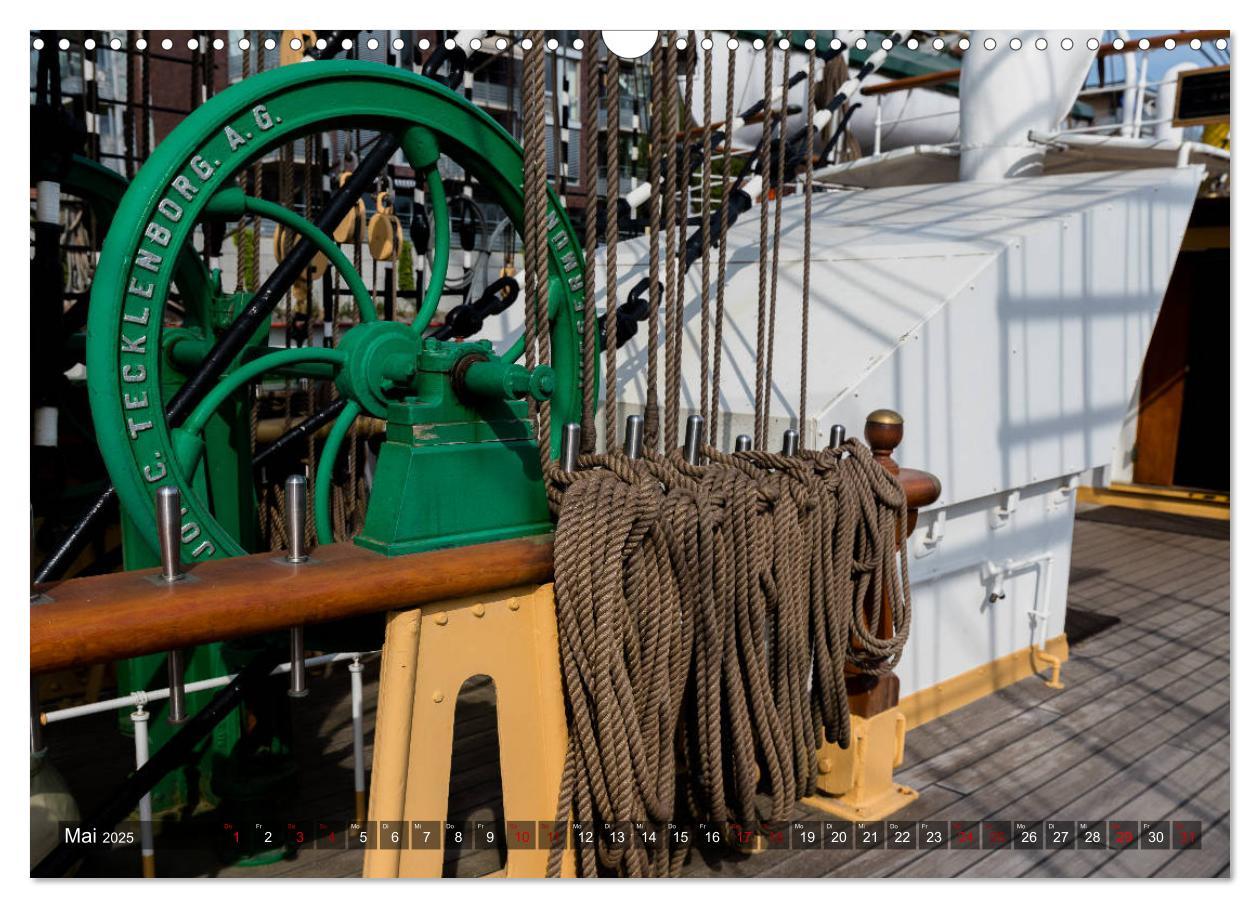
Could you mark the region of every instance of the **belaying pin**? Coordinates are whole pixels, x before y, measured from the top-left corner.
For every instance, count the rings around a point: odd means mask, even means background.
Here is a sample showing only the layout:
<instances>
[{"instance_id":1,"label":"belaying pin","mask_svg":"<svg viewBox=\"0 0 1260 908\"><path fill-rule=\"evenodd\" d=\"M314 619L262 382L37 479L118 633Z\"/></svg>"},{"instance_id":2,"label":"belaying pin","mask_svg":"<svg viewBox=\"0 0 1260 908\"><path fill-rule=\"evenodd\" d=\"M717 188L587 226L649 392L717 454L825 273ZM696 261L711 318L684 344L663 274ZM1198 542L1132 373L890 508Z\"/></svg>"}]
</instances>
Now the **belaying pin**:
<instances>
[{"instance_id":1,"label":"belaying pin","mask_svg":"<svg viewBox=\"0 0 1260 908\"><path fill-rule=\"evenodd\" d=\"M181 507L181 491L175 486L163 486L157 490L157 520L162 579L168 583L178 582L184 578L180 560ZM182 724L186 719L184 680L184 658L182 650L170 650L168 654L168 678L170 706L167 720L172 724Z\"/></svg>"},{"instance_id":2,"label":"belaying pin","mask_svg":"<svg viewBox=\"0 0 1260 908\"><path fill-rule=\"evenodd\" d=\"M835 424L831 426L829 447L834 449L842 446L846 438L846 430L844 424Z\"/></svg>"},{"instance_id":3,"label":"belaying pin","mask_svg":"<svg viewBox=\"0 0 1260 908\"><path fill-rule=\"evenodd\" d=\"M782 454L789 457L798 455L799 450L799 443L800 439L798 430L793 429L786 429L783 436Z\"/></svg>"},{"instance_id":4,"label":"belaying pin","mask_svg":"<svg viewBox=\"0 0 1260 908\"><path fill-rule=\"evenodd\" d=\"M288 533L288 552L286 560L291 563L298 564L309 560L305 545L305 526L307 502L307 481L303 475L295 474L288 477L285 484L285 503L286 525Z\"/></svg>"},{"instance_id":5,"label":"belaying pin","mask_svg":"<svg viewBox=\"0 0 1260 908\"><path fill-rule=\"evenodd\" d=\"M752 440L750 436L746 434L740 434L735 441L735 452L746 452L751 450L752 446Z\"/></svg>"},{"instance_id":6,"label":"belaying pin","mask_svg":"<svg viewBox=\"0 0 1260 908\"><path fill-rule=\"evenodd\" d=\"M624 450L625 455L630 459L636 460L642 457L644 422L642 415L629 415L626 420Z\"/></svg>"},{"instance_id":7,"label":"belaying pin","mask_svg":"<svg viewBox=\"0 0 1260 908\"><path fill-rule=\"evenodd\" d=\"M184 578L180 560L181 492L176 486L163 486L157 490L157 519L161 565L161 577L168 582L175 582Z\"/></svg>"},{"instance_id":8,"label":"belaying pin","mask_svg":"<svg viewBox=\"0 0 1260 908\"><path fill-rule=\"evenodd\" d=\"M580 447L581 427L579 423L571 422L563 426L560 460L560 467L562 471L571 473L578 469L578 456Z\"/></svg>"},{"instance_id":9,"label":"belaying pin","mask_svg":"<svg viewBox=\"0 0 1260 908\"><path fill-rule=\"evenodd\" d=\"M690 415L687 420L684 449L684 457L688 464L699 466L700 462L700 449L703 432L704 420L701 415Z\"/></svg>"},{"instance_id":10,"label":"belaying pin","mask_svg":"<svg viewBox=\"0 0 1260 908\"><path fill-rule=\"evenodd\" d=\"M305 546L307 491L306 478L298 473L287 477L285 485L285 503L286 525L288 532L288 553L285 560L292 564L300 564L309 561ZM290 685L287 696L294 698L307 697L304 634L304 626L298 625L290 628Z\"/></svg>"}]
</instances>

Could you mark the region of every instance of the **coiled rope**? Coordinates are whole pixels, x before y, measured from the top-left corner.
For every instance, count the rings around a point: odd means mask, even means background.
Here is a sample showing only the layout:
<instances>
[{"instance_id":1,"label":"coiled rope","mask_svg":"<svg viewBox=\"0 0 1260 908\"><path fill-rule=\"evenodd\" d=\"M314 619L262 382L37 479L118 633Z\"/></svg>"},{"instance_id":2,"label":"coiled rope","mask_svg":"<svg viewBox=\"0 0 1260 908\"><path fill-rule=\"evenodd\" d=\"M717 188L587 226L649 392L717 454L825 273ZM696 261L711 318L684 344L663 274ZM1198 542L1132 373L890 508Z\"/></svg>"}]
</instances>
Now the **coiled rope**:
<instances>
[{"instance_id":1,"label":"coiled rope","mask_svg":"<svg viewBox=\"0 0 1260 908\"><path fill-rule=\"evenodd\" d=\"M791 457L762 451L730 454L705 446L706 466L692 466L676 451L632 461L623 454L583 455L576 472L552 474L560 505L556 536L556 596L562 670L570 713L570 738L556 817L558 825L573 819L596 823L735 822L747 827L786 820L795 801L814 792L818 770L816 752L825 740L847 748L850 738L846 670L883 675L896 664L910 627L909 587L897 544L907 533L904 491L863 444L851 439L841 447ZM608 843L575 853L579 874L666 875L678 872L687 853L663 835L654 844ZM879 636L881 607L888 600L894 633ZM549 873L559 873L562 849L551 853Z\"/></svg>"},{"instance_id":2,"label":"coiled rope","mask_svg":"<svg viewBox=\"0 0 1260 908\"><path fill-rule=\"evenodd\" d=\"M615 425L606 431L606 453L581 453L572 472L544 458L549 498L558 515L555 539L555 588L560 660L569 718L569 738L555 818L562 829L572 820L625 828L625 824L736 823L748 829L788 820L793 804L816 790L818 749L824 742L851 743L847 680L853 674L883 675L896 665L908 636L911 614L907 570L899 548L907 533L907 503L901 485L860 441L792 455L767 452L773 318L765 319L774 300L780 215L770 236L767 204L761 206L760 300L764 303L758 333L757 450L729 454L701 443L699 460L687 460L678 448L682 307L685 295L677 238L689 215L689 146L678 154L674 137L678 125L677 34L672 32L654 54L650 170L665 172L661 191L653 178L649 254L655 279L657 236L665 232L666 374L664 433L636 459L615 450ZM546 338L545 166L542 162L542 32L532 32L525 59L527 365L544 359ZM665 834L641 841L627 833L574 852L579 875L676 876L690 847ZM699 402L715 424L720 378L726 229L730 190L729 139L724 153L712 378ZM615 388L615 213L609 204L605 382ZM605 90L609 192L616 177L617 60L610 57ZM786 155L787 61L779 111L766 104L761 171L769 175L771 119L779 119L778 170ZM593 265L595 167L586 169L588 273ZM595 52L583 53L585 118L593 116ZM712 151L704 129L702 224L708 223ZM696 55L689 35L685 97L690 112ZM711 120L711 54L705 53L704 120ZM558 840L549 855L548 874L560 873L565 843ZM766 98L773 96L772 47L766 42ZM708 266L702 275L702 312L707 324ZM726 119L734 120L729 65ZM605 419L614 419L615 396L608 398ZM661 295L653 279L651 315ZM588 132L587 160L597 139ZM704 229L704 255L713 239Z\"/></svg>"}]
</instances>

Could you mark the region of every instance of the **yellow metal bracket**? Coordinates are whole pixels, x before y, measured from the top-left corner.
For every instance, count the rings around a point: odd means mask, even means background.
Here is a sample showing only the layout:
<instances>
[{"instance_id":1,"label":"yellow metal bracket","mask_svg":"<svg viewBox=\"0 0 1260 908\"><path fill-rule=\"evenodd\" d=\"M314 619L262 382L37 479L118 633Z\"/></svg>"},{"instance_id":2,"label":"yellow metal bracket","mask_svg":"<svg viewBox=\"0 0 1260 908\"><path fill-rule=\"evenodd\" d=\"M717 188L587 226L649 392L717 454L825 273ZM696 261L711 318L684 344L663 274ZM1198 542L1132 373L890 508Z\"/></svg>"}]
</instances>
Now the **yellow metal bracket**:
<instances>
[{"instance_id":1,"label":"yellow metal bracket","mask_svg":"<svg viewBox=\"0 0 1260 908\"><path fill-rule=\"evenodd\" d=\"M477 675L490 676L495 688L505 820L554 817L567 744L567 728L560 672L553 586L508 589L489 595L437 603L390 615L383 654L368 817L378 822L445 821L447 817L456 700L465 680ZM441 877L444 851L437 849L378 849L365 851L364 877ZM544 877L549 853L546 848L508 849L507 877ZM563 875L573 876L572 851L564 862Z\"/></svg>"},{"instance_id":2,"label":"yellow metal bracket","mask_svg":"<svg viewBox=\"0 0 1260 908\"><path fill-rule=\"evenodd\" d=\"M819 765L818 789L821 794L804 800L805 805L848 820L878 820L896 813L918 798L918 791L895 782L892 771L903 762L906 720L899 709L893 708L868 718L856 716L851 717L851 745L843 750L834 744L827 743L818 751Z\"/></svg>"}]
</instances>

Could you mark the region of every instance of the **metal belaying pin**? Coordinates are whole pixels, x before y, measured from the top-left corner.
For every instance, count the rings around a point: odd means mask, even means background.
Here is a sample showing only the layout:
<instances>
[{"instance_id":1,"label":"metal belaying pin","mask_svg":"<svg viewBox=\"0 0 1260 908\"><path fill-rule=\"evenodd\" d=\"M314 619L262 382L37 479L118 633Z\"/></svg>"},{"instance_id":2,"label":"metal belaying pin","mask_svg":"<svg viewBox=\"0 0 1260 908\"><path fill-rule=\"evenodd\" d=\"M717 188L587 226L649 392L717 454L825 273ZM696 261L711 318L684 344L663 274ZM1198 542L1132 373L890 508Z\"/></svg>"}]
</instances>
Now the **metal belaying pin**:
<instances>
[{"instance_id":1,"label":"metal belaying pin","mask_svg":"<svg viewBox=\"0 0 1260 908\"><path fill-rule=\"evenodd\" d=\"M176 582L184 578L180 560L181 492L176 486L163 486L157 490L157 520L162 579L168 582Z\"/></svg>"},{"instance_id":2,"label":"metal belaying pin","mask_svg":"<svg viewBox=\"0 0 1260 908\"><path fill-rule=\"evenodd\" d=\"M157 493L157 521L161 562L161 578L168 583L175 583L185 578L180 562L181 492L176 486L162 486ZM169 650L168 655L168 680L170 705L167 720L172 724L182 724L186 719L184 680L184 653L180 650Z\"/></svg>"},{"instance_id":3,"label":"metal belaying pin","mask_svg":"<svg viewBox=\"0 0 1260 908\"><path fill-rule=\"evenodd\" d=\"M288 535L288 552L286 560L291 563L298 564L310 560L305 548L305 527L307 500L307 482L305 477L296 473L288 477L285 484L285 502L286 524Z\"/></svg>"},{"instance_id":4,"label":"metal belaying pin","mask_svg":"<svg viewBox=\"0 0 1260 908\"><path fill-rule=\"evenodd\" d=\"M578 458L580 447L581 427L579 423L571 422L564 425L562 433L562 438L560 458L560 466L561 470L568 473L575 472L578 468Z\"/></svg>"},{"instance_id":5,"label":"metal belaying pin","mask_svg":"<svg viewBox=\"0 0 1260 908\"><path fill-rule=\"evenodd\" d=\"M684 458L690 465L700 465L700 448L703 434L704 418L698 415L692 415L687 418L684 448Z\"/></svg>"},{"instance_id":6,"label":"metal belaying pin","mask_svg":"<svg viewBox=\"0 0 1260 908\"><path fill-rule=\"evenodd\" d=\"M750 451L752 447L752 440L750 436L746 434L742 434L736 437L734 451L737 453Z\"/></svg>"},{"instance_id":7,"label":"metal belaying pin","mask_svg":"<svg viewBox=\"0 0 1260 908\"><path fill-rule=\"evenodd\" d=\"M792 429L786 429L783 435L782 454L789 457L798 455L799 450L799 443L800 439L798 430Z\"/></svg>"},{"instance_id":8,"label":"metal belaying pin","mask_svg":"<svg viewBox=\"0 0 1260 908\"><path fill-rule=\"evenodd\" d=\"M306 477L295 474L288 477L285 484L285 506L288 535L288 553L285 560L293 565L310 561L305 546L307 487ZM290 628L290 685L287 696L298 698L307 696L304 635L304 626L297 625Z\"/></svg>"},{"instance_id":9,"label":"metal belaying pin","mask_svg":"<svg viewBox=\"0 0 1260 908\"><path fill-rule=\"evenodd\" d=\"M642 457L644 425L644 418L640 415L629 415L626 420L624 448L625 455L632 460L636 460Z\"/></svg>"},{"instance_id":10,"label":"metal belaying pin","mask_svg":"<svg viewBox=\"0 0 1260 908\"><path fill-rule=\"evenodd\" d=\"M834 449L842 446L846 439L846 430L844 424L832 424L830 432L830 436L829 447Z\"/></svg>"}]
</instances>

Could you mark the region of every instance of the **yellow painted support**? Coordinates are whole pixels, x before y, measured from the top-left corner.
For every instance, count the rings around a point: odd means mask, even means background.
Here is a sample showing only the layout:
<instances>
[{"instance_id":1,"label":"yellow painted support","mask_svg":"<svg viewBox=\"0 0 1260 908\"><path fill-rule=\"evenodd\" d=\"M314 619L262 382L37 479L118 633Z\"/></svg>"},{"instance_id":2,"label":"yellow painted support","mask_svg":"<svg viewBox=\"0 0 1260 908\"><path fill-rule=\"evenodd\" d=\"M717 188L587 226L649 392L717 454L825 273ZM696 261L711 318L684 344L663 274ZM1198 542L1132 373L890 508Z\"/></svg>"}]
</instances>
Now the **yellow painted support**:
<instances>
[{"instance_id":1,"label":"yellow painted support","mask_svg":"<svg viewBox=\"0 0 1260 908\"><path fill-rule=\"evenodd\" d=\"M895 782L892 771L903 761L906 718L899 708L892 708L869 718L853 716L851 720L852 740L849 748L843 750L834 744L825 744L819 751L818 789L822 794L802 801L808 806L848 820L878 820L896 813L918 798L918 791Z\"/></svg>"},{"instance_id":2,"label":"yellow painted support","mask_svg":"<svg viewBox=\"0 0 1260 908\"><path fill-rule=\"evenodd\" d=\"M445 821L447 814L456 700L465 681L476 675L490 676L495 686L505 821L554 818L567 742L567 728L561 681L553 586L514 589L430 605L391 616L383 656L369 819L380 821ZM444 850L442 848L366 851L365 877L441 877ZM543 877L549 853L545 848L507 849L507 877ZM567 853L563 873L573 875L572 852Z\"/></svg>"},{"instance_id":3,"label":"yellow painted support","mask_svg":"<svg viewBox=\"0 0 1260 908\"><path fill-rule=\"evenodd\" d=\"M908 729L912 729L967 705L1039 672L1038 660L1049 662L1048 655L1059 661L1060 666L1069 659L1069 648L1065 634L1048 639L1044 650L1027 647L918 691L902 698L898 708L906 717ZM1053 671L1049 681L1059 680Z\"/></svg>"},{"instance_id":4,"label":"yellow painted support","mask_svg":"<svg viewBox=\"0 0 1260 908\"><path fill-rule=\"evenodd\" d=\"M1113 506L1184 516L1224 520L1230 520L1230 501L1228 495L1202 491L1115 483L1108 487L1082 487L1077 490L1078 503Z\"/></svg>"}]
</instances>

